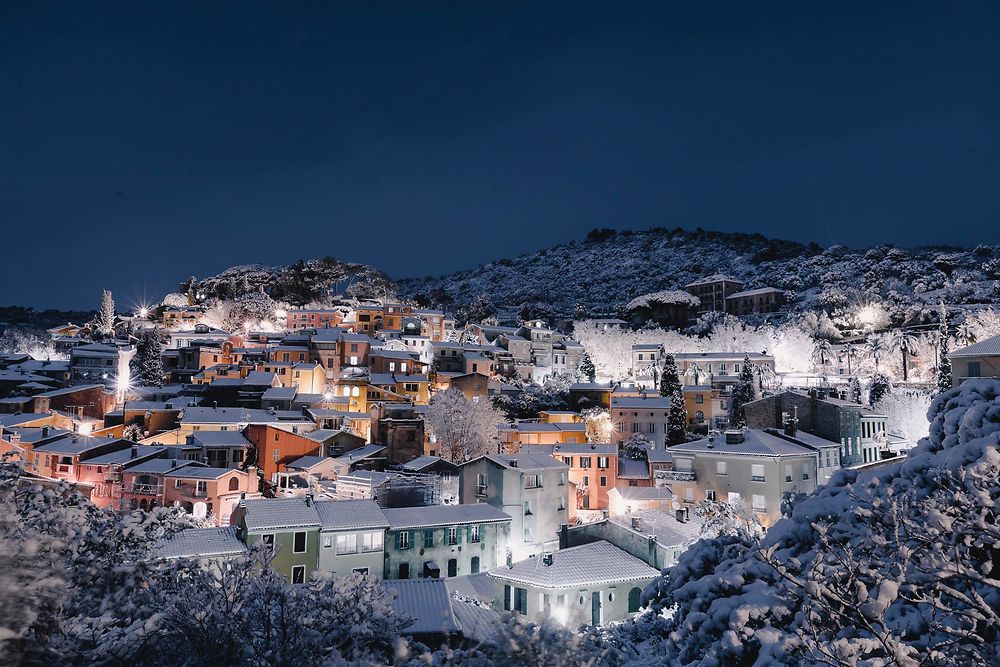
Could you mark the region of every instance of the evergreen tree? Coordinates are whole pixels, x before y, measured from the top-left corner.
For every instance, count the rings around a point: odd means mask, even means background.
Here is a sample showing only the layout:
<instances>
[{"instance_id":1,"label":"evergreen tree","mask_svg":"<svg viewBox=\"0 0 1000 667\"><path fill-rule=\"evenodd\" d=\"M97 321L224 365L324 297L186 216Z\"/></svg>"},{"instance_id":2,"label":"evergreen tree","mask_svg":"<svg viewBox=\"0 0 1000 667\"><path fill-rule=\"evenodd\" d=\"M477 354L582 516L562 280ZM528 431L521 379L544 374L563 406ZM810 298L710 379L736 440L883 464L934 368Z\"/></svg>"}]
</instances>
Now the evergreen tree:
<instances>
[{"instance_id":1,"label":"evergreen tree","mask_svg":"<svg viewBox=\"0 0 1000 667\"><path fill-rule=\"evenodd\" d=\"M873 406L879 403L885 397L891 393L892 389L892 385L888 376L883 373L878 373L873 376L869 390L869 404Z\"/></svg>"},{"instance_id":2,"label":"evergreen tree","mask_svg":"<svg viewBox=\"0 0 1000 667\"><path fill-rule=\"evenodd\" d=\"M162 343L158 332L146 330L140 334L136 347L136 353L130 364L132 375L141 386L161 386L164 372L162 361Z\"/></svg>"},{"instance_id":3,"label":"evergreen tree","mask_svg":"<svg viewBox=\"0 0 1000 667\"><path fill-rule=\"evenodd\" d=\"M674 356L671 354L666 354L663 358L663 365L660 380L659 390L661 396L667 397L682 393L682 389Z\"/></svg>"},{"instance_id":4,"label":"evergreen tree","mask_svg":"<svg viewBox=\"0 0 1000 667\"><path fill-rule=\"evenodd\" d=\"M856 376L852 376L850 383L850 399L852 402L860 404L862 401L862 390L859 378Z\"/></svg>"},{"instance_id":5,"label":"evergreen tree","mask_svg":"<svg viewBox=\"0 0 1000 667\"><path fill-rule=\"evenodd\" d=\"M579 368L579 374L589 382L593 383L596 379L596 369L593 362L588 353L584 351L581 357Z\"/></svg>"},{"instance_id":6,"label":"evergreen tree","mask_svg":"<svg viewBox=\"0 0 1000 667\"><path fill-rule=\"evenodd\" d=\"M952 388L952 369L951 362L948 356L949 352L949 346L946 331L944 331L941 336L939 347L939 360L937 370L937 387L939 392L944 392Z\"/></svg>"},{"instance_id":7,"label":"evergreen tree","mask_svg":"<svg viewBox=\"0 0 1000 667\"><path fill-rule=\"evenodd\" d=\"M94 323L96 332L103 337L109 337L114 333L115 310L115 305L110 290L103 290L102 299L100 309Z\"/></svg>"},{"instance_id":8,"label":"evergreen tree","mask_svg":"<svg viewBox=\"0 0 1000 667\"><path fill-rule=\"evenodd\" d=\"M944 392L952 388L952 371L951 362L948 355L949 351L948 332L947 311L942 301L939 307L939 316L940 326L939 339L938 362L936 373L937 386L939 393Z\"/></svg>"},{"instance_id":9,"label":"evergreen tree","mask_svg":"<svg viewBox=\"0 0 1000 667\"><path fill-rule=\"evenodd\" d=\"M729 418L730 423L733 427L742 428L746 426L746 419L744 409L745 404L755 399L754 378L753 367L748 356L744 357L737 385L734 387L730 403Z\"/></svg>"},{"instance_id":10,"label":"evergreen tree","mask_svg":"<svg viewBox=\"0 0 1000 667\"><path fill-rule=\"evenodd\" d=\"M685 403L683 393L678 391L671 396L670 408L668 414L666 441L667 446L672 446L686 442L686 424L687 416Z\"/></svg>"}]
</instances>

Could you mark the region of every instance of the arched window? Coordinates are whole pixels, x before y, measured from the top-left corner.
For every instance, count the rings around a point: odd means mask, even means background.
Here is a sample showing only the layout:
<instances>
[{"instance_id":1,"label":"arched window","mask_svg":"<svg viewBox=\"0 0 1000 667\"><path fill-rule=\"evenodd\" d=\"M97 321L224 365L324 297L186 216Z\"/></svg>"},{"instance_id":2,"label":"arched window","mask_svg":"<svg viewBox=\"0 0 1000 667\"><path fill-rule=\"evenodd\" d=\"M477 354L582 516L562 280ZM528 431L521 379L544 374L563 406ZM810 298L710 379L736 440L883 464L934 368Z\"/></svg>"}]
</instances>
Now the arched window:
<instances>
[{"instance_id":1,"label":"arched window","mask_svg":"<svg viewBox=\"0 0 1000 667\"><path fill-rule=\"evenodd\" d=\"M239 477L232 477L229 482L229 491L239 491Z\"/></svg>"},{"instance_id":2,"label":"arched window","mask_svg":"<svg viewBox=\"0 0 1000 667\"><path fill-rule=\"evenodd\" d=\"M641 595L641 589L637 587L633 587L629 592L628 601L628 613L634 613L639 612Z\"/></svg>"}]
</instances>

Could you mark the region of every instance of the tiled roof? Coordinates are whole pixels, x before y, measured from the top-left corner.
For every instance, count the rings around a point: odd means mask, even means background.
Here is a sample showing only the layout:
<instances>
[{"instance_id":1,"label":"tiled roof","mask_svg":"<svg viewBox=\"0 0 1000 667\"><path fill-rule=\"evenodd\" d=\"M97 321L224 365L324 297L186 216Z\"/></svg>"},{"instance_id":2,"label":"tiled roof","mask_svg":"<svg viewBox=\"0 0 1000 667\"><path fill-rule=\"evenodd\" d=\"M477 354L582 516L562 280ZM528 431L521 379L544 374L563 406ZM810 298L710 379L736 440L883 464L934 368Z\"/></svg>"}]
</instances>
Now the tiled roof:
<instances>
[{"instance_id":1,"label":"tiled roof","mask_svg":"<svg viewBox=\"0 0 1000 667\"><path fill-rule=\"evenodd\" d=\"M321 501L313 504L321 523L323 530L343 530L373 528L388 528L389 522L384 512L374 500L361 499L363 500L339 500Z\"/></svg>"},{"instance_id":2,"label":"tiled roof","mask_svg":"<svg viewBox=\"0 0 1000 667\"><path fill-rule=\"evenodd\" d=\"M404 464L403 467L407 469L419 471L436 463L441 460L441 457L425 455L424 456L420 456Z\"/></svg>"},{"instance_id":3,"label":"tiled roof","mask_svg":"<svg viewBox=\"0 0 1000 667\"><path fill-rule=\"evenodd\" d=\"M386 449L385 445L369 444L345 453L340 456L336 457L338 462L345 463L349 463L378 455Z\"/></svg>"},{"instance_id":4,"label":"tiled roof","mask_svg":"<svg viewBox=\"0 0 1000 667\"><path fill-rule=\"evenodd\" d=\"M195 528L180 531L168 539L160 541L154 548L153 553L155 557L162 559L187 558L240 555L246 552L246 547L237 537L235 527L212 527L210 528Z\"/></svg>"},{"instance_id":5,"label":"tiled roof","mask_svg":"<svg viewBox=\"0 0 1000 667\"><path fill-rule=\"evenodd\" d=\"M501 580L554 589L588 586L620 582L650 580L658 576L660 571L604 540L557 551L549 555L552 561L551 565L545 564L543 555L536 555L508 566L501 566L491 570L489 574Z\"/></svg>"},{"instance_id":6,"label":"tiled roof","mask_svg":"<svg viewBox=\"0 0 1000 667\"><path fill-rule=\"evenodd\" d=\"M650 509L638 512L628 513L608 519L612 522L642 535L654 535L659 544L666 547L680 546L692 543L701 537L702 522L697 517L691 516L691 520L681 522L676 519L674 512L667 509ZM633 530L632 523L633 518L639 518L638 528Z\"/></svg>"},{"instance_id":7,"label":"tiled roof","mask_svg":"<svg viewBox=\"0 0 1000 667\"><path fill-rule=\"evenodd\" d=\"M151 446L135 445L132 447L124 448L118 451L101 455L91 458L86 459L81 462L87 465L101 465L127 463L128 461L133 460L132 451L134 447L137 450L135 459L140 459L161 454L166 452L166 447L160 446Z\"/></svg>"},{"instance_id":8,"label":"tiled roof","mask_svg":"<svg viewBox=\"0 0 1000 667\"><path fill-rule=\"evenodd\" d=\"M383 511L389 522L389 528L395 530L424 527L510 521L511 517L497 508L485 503L445 505L399 508L388 508Z\"/></svg>"},{"instance_id":9,"label":"tiled roof","mask_svg":"<svg viewBox=\"0 0 1000 667\"><path fill-rule=\"evenodd\" d=\"M622 479L648 479L650 475L647 461L630 459L623 457L619 457L618 466L618 476Z\"/></svg>"},{"instance_id":10,"label":"tiled roof","mask_svg":"<svg viewBox=\"0 0 1000 667\"><path fill-rule=\"evenodd\" d=\"M318 527L322 523L314 503L310 503L304 496L294 498L251 499L243 501L246 507L244 522L249 530L261 530L300 527Z\"/></svg>"},{"instance_id":11,"label":"tiled roof","mask_svg":"<svg viewBox=\"0 0 1000 667\"><path fill-rule=\"evenodd\" d=\"M1000 356L1000 335L998 335L962 348L957 349L948 356L952 357L967 357L990 356Z\"/></svg>"},{"instance_id":12,"label":"tiled roof","mask_svg":"<svg viewBox=\"0 0 1000 667\"><path fill-rule=\"evenodd\" d=\"M395 594L392 606L397 615L412 619L412 623L402 630L406 634L452 634L460 631L460 626L451 607L450 595L443 579L417 579L415 580L385 580L380 583L385 590Z\"/></svg>"}]
</instances>

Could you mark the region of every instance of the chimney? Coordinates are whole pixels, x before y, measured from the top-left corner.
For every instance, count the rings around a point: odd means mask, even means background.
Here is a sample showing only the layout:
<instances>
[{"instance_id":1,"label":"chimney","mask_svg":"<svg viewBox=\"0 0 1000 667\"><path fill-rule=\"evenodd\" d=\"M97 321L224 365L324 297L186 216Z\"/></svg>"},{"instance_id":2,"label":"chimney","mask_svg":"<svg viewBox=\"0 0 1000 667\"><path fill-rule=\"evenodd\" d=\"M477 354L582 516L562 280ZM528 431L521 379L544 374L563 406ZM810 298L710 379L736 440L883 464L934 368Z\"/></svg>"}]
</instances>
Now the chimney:
<instances>
[{"instance_id":1,"label":"chimney","mask_svg":"<svg viewBox=\"0 0 1000 667\"><path fill-rule=\"evenodd\" d=\"M631 517L631 529L638 532L641 528L641 521L640 517Z\"/></svg>"},{"instance_id":2,"label":"chimney","mask_svg":"<svg viewBox=\"0 0 1000 667\"><path fill-rule=\"evenodd\" d=\"M553 553L547 553L543 555L543 564L546 566L552 566L554 559Z\"/></svg>"},{"instance_id":3,"label":"chimney","mask_svg":"<svg viewBox=\"0 0 1000 667\"><path fill-rule=\"evenodd\" d=\"M559 549L564 549L568 548L568 524L564 523L560 525L558 533L559 545Z\"/></svg>"},{"instance_id":4,"label":"chimney","mask_svg":"<svg viewBox=\"0 0 1000 667\"><path fill-rule=\"evenodd\" d=\"M130 458L133 459L137 458L138 454L138 445L132 445L131 448L130 454Z\"/></svg>"},{"instance_id":5,"label":"chimney","mask_svg":"<svg viewBox=\"0 0 1000 667\"><path fill-rule=\"evenodd\" d=\"M684 523L686 520L686 508L678 508L675 514L676 520L681 523Z\"/></svg>"},{"instance_id":6,"label":"chimney","mask_svg":"<svg viewBox=\"0 0 1000 667\"><path fill-rule=\"evenodd\" d=\"M515 458L511 458L510 461L510 467L514 468L518 468L518 460Z\"/></svg>"},{"instance_id":7,"label":"chimney","mask_svg":"<svg viewBox=\"0 0 1000 667\"><path fill-rule=\"evenodd\" d=\"M49 427L47 426L43 426L42 429L42 437L44 438L48 437L49 433Z\"/></svg>"},{"instance_id":8,"label":"chimney","mask_svg":"<svg viewBox=\"0 0 1000 667\"><path fill-rule=\"evenodd\" d=\"M309 493L305 494L305 502L307 507L312 507L313 505L313 495L312 493Z\"/></svg>"}]
</instances>

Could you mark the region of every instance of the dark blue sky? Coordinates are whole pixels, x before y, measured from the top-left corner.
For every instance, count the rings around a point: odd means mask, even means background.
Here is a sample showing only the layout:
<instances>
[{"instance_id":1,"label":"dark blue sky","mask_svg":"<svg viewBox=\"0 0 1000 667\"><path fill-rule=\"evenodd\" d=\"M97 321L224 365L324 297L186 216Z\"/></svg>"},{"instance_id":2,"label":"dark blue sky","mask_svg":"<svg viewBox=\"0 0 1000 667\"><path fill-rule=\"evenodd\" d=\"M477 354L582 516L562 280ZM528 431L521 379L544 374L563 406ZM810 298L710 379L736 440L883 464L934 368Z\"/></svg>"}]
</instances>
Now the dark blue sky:
<instances>
[{"instance_id":1,"label":"dark blue sky","mask_svg":"<svg viewBox=\"0 0 1000 667\"><path fill-rule=\"evenodd\" d=\"M103 286L114 290L121 305L160 295L189 274L205 276L237 263L278 263L325 255L373 264L396 277L448 271L582 237L594 226L638 229L659 226L749 231L829 245L1000 243L1000 3L825 3L825 14L812 3L349 3L22 2L0 4L0 303L60 307L96 306Z\"/></svg>"}]
</instances>

